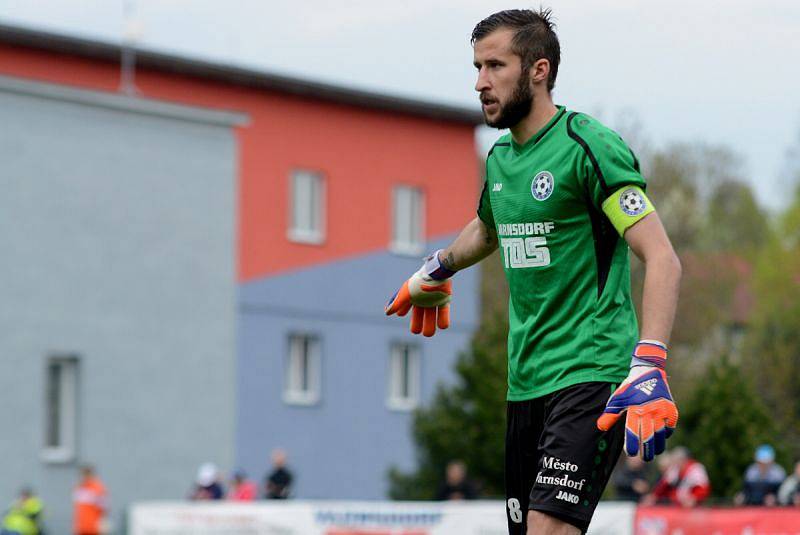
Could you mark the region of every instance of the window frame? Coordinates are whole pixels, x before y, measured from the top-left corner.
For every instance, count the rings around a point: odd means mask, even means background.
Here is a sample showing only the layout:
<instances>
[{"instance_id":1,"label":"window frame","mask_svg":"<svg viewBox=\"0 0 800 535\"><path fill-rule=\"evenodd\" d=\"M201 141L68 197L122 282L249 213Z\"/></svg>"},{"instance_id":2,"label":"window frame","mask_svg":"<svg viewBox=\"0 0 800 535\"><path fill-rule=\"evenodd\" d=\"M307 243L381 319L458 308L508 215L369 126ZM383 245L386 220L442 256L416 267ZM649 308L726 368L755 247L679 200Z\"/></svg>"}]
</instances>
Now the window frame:
<instances>
[{"instance_id":1,"label":"window frame","mask_svg":"<svg viewBox=\"0 0 800 535\"><path fill-rule=\"evenodd\" d=\"M321 339L317 334L302 332L291 332L287 338L287 350L285 358L283 394L283 400L287 405L310 406L317 405L321 399L322 354ZM301 365L295 361L298 348L297 344L302 341L305 346L305 362ZM298 364L304 369L304 377L297 377L296 372ZM297 383L304 383L307 389L296 388Z\"/></svg>"},{"instance_id":2,"label":"window frame","mask_svg":"<svg viewBox=\"0 0 800 535\"><path fill-rule=\"evenodd\" d=\"M320 245L324 243L326 238L326 200L327 196L326 175L321 171L308 168L294 168L289 172L288 207L287 239L292 242L297 243L315 245ZM311 209L311 219L314 219L314 209L317 213L318 228L314 229L299 228L295 225L299 202L296 202L297 180L301 177L313 177L312 183L318 184L316 203ZM311 189L313 197L314 185Z\"/></svg>"},{"instance_id":3,"label":"window frame","mask_svg":"<svg viewBox=\"0 0 800 535\"><path fill-rule=\"evenodd\" d=\"M405 184L396 184L392 187L391 202L391 216L390 227L391 233L389 250L396 254L406 256L419 256L425 253L426 243L425 229L426 225L426 196L424 188L415 185ZM416 236L412 236L410 241L399 241L398 236L398 230L400 226L397 221L401 215L399 211L399 195L401 191L413 192L412 199L417 199ZM409 220L413 223L414 219L413 214L409 214Z\"/></svg>"},{"instance_id":4,"label":"window frame","mask_svg":"<svg viewBox=\"0 0 800 535\"><path fill-rule=\"evenodd\" d=\"M406 412L412 411L420 405L422 388L422 352L419 345L403 341L394 341L390 345L386 404L390 410ZM404 389L402 384L397 383L404 380L408 381L405 389L408 395L404 397L398 394ZM404 364L398 364L398 359L405 357L405 369L399 370ZM404 352L401 357L400 351Z\"/></svg>"},{"instance_id":5,"label":"window frame","mask_svg":"<svg viewBox=\"0 0 800 535\"><path fill-rule=\"evenodd\" d=\"M61 464L74 462L77 457L77 445L79 417L80 369L80 358L75 355L54 355L46 358L44 370L43 407L44 412L43 417L41 459L48 463ZM58 414L54 417L58 419L57 425L58 443L54 445L50 444L51 423L54 416L51 412L53 400L51 396L53 387L51 371L55 368L59 368L58 385Z\"/></svg>"}]
</instances>

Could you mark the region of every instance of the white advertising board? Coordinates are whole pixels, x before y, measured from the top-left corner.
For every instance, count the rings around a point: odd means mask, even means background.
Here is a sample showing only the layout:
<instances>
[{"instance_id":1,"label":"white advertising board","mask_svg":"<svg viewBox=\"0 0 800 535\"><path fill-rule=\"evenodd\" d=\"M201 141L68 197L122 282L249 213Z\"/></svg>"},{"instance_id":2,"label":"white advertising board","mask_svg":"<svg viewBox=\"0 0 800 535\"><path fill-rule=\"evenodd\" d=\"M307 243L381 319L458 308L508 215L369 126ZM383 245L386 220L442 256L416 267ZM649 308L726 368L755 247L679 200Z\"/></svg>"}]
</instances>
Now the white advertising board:
<instances>
[{"instance_id":1,"label":"white advertising board","mask_svg":"<svg viewBox=\"0 0 800 535\"><path fill-rule=\"evenodd\" d=\"M507 529L504 503L499 501L447 502L352 502L330 501L290 501L243 503L221 502L149 502L134 504L130 509L128 535L507 535ZM593 535L631 535L635 508L632 504L602 503L598 509L589 531Z\"/></svg>"}]
</instances>

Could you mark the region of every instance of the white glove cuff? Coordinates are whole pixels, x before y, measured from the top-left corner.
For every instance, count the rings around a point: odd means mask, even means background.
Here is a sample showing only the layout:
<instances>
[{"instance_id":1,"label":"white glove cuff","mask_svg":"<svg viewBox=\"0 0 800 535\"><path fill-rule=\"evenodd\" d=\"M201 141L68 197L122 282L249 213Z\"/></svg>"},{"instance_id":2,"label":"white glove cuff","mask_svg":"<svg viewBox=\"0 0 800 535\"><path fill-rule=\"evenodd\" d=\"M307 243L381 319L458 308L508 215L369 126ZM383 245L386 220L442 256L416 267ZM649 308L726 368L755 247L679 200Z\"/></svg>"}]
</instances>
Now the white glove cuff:
<instances>
[{"instance_id":1,"label":"white glove cuff","mask_svg":"<svg viewBox=\"0 0 800 535\"><path fill-rule=\"evenodd\" d=\"M423 272L429 277L434 280L441 281L453 276L456 272L448 269L441 264L439 256L445 250L441 249L426 257L423 268Z\"/></svg>"}]
</instances>

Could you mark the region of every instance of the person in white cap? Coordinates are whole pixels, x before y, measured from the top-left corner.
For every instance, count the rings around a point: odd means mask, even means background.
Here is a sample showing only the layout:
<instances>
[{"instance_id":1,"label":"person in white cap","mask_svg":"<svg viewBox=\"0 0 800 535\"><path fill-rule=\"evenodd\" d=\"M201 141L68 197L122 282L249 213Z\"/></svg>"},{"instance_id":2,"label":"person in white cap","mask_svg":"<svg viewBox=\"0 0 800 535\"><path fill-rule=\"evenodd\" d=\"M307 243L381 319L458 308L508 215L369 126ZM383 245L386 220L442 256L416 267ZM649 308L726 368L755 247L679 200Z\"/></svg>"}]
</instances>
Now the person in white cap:
<instances>
[{"instance_id":1,"label":"person in white cap","mask_svg":"<svg viewBox=\"0 0 800 535\"><path fill-rule=\"evenodd\" d=\"M216 465L212 463L208 462L202 464L198 469L194 489L190 495L190 499L195 500L220 500L225 496L225 492L220 481L220 474Z\"/></svg>"}]
</instances>

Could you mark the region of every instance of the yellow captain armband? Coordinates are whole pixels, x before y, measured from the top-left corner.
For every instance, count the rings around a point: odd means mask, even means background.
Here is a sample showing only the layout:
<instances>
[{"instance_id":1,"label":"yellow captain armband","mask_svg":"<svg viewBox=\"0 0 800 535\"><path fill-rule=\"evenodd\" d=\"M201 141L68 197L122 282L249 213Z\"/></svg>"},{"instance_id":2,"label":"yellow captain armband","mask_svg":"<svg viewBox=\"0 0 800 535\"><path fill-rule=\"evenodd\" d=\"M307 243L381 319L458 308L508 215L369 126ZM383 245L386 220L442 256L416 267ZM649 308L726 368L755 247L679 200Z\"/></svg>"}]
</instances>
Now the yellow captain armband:
<instances>
[{"instance_id":1,"label":"yellow captain armband","mask_svg":"<svg viewBox=\"0 0 800 535\"><path fill-rule=\"evenodd\" d=\"M625 231L637 222L655 210L651 202L647 197L645 193L640 187L633 185L629 185L621 188L616 191L605 200L602 205L602 209L621 237Z\"/></svg>"}]
</instances>

